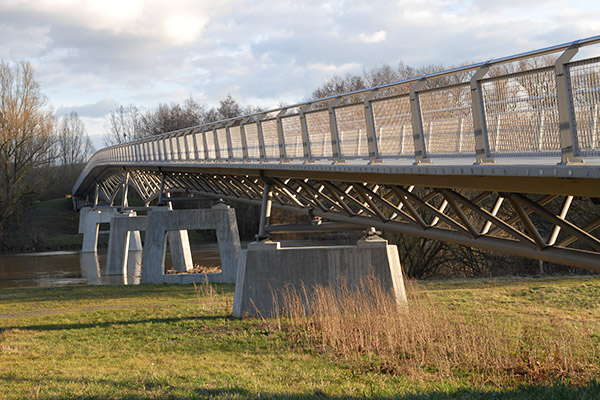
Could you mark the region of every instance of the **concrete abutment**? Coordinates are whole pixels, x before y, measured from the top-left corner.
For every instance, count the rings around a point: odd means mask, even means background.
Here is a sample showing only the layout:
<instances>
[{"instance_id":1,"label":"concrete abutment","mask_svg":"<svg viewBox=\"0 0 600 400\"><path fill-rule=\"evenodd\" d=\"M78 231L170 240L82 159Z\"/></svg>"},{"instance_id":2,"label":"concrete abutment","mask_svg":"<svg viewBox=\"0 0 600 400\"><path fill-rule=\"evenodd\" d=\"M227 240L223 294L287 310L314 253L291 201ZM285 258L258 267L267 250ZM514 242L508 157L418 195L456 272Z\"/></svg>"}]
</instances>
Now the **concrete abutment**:
<instances>
[{"instance_id":1,"label":"concrete abutment","mask_svg":"<svg viewBox=\"0 0 600 400\"><path fill-rule=\"evenodd\" d=\"M233 312L233 317L256 316L271 316L276 309L282 306L276 298L280 298L281 291L298 290L305 291L309 300L316 286L332 286L344 284L351 288L372 277L381 283L383 289L394 297L399 306L406 306L406 296L397 247L380 238L376 237L359 240L358 245L350 246L300 247L282 248L278 242L259 242L250 244L242 256L237 275Z\"/></svg>"}]
</instances>

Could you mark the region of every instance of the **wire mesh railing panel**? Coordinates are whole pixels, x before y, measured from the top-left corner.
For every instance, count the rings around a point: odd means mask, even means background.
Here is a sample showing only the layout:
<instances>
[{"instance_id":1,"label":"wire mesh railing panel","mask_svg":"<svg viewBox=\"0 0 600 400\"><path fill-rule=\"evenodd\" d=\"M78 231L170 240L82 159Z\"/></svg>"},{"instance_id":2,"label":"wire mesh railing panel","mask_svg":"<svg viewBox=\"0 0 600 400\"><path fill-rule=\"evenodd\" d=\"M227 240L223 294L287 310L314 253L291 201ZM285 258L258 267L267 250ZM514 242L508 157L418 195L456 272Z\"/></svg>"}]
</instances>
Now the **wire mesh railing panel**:
<instances>
[{"instance_id":1,"label":"wire mesh railing panel","mask_svg":"<svg viewBox=\"0 0 600 400\"><path fill-rule=\"evenodd\" d=\"M184 135L185 142L187 146L186 149L186 155L188 160L192 160L196 158L195 153L194 139L194 135L193 134L189 134L185 136Z\"/></svg>"},{"instance_id":2,"label":"wire mesh railing panel","mask_svg":"<svg viewBox=\"0 0 600 400\"><path fill-rule=\"evenodd\" d=\"M474 154L476 146L475 145L474 128L472 115L471 115L460 120L460 130L461 134L459 144L459 153L465 153Z\"/></svg>"},{"instance_id":3,"label":"wire mesh railing panel","mask_svg":"<svg viewBox=\"0 0 600 400\"><path fill-rule=\"evenodd\" d=\"M193 139L192 135L186 135L181 137L181 153L183 157L184 160L192 160L194 157L194 146Z\"/></svg>"},{"instance_id":4,"label":"wire mesh railing panel","mask_svg":"<svg viewBox=\"0 0 600 400\"><path fill-rule=\"evenodd\" d=\"M397 156L414 156L414 141L412 135L412 123L410 106L410 102L408 96L405 96L397 98L373 101L373 113L377 142L379 153L382 157Z\"/></svg>"},{"instance_id":5,"label":"wire mesh railing panel","mask_svg":"<svg viewBox=\"0 0 600 400\"><path fill-rule=\"evenodd\" d=\"M569 69L571 81L571 89L576 120L577 136L580 151L582 156L596 156L600 155L600 128L599 124L600 112L599 108L600 100L600 58L594 58L573 63L569 65Z\"/></svg>"},{"instance_id":6,"label":"wire mesh railing panel","mask_svg":"<svg viewBox=\"0 0 600 400\"><path fill-rule=\"evenodd\" d=\"M469 83L458 86L419 93L424 136L427 151L429 155L444 154L442 155L467 153L474 154L475 150L473 131L464 130L472 125L471 93ZM472 146L466 145L468 141L465 136L473 138Z\"/></svg>"},{"instance_id":7,"label":"wire mesh railing panel","mask_svg":"<svg viewBox=\"0 0 600 400\"><path fill-rule=\"evenodd\" d=\"M262 129L264 141L265 151L265 155L267 159L274 160L279 158L279 145L277 127L277 123L275 119L267 120L262 122Z\"/></svg>"},{"instance_id":8,"label":"wire mesh railing panel","mask_svg":"<svg viewBox=\"0 0 600 400\"><path fill-rule=\"evenodd\" d=\"M178 160L179 158L177 153L177 149L176 138L170 137L166 139L166 140L167 149L169 160L174 161Z\"/></svg>"},{"instance_id":9,"label":"wire mesh railing panel","mask_svg":"<svg viewBox=\"0 0 600 400\"><path fill-rule=\"evenodd\" d=\"M332 158L331 137L329 119L329 115L327 110L323 111L313 112L306 114L306 120L309 139L311 150L311 154L313 158Z\"/></svg>"},{"instance_id":10,"label":"wire mesh railing panel","mask_svg":"<svg viewBox=\"0 0 600 400\"><path fill-rule=\"evenodd\" d=\"M220 128L216 130L217 142L216 146L217 145L219 150L219 154L221 159L227 159L228 157L228 149L227 132L225 128Z\"/></svg>"},{"instance_id":11,"label":"wire mesh railing panel","mask_svg":"<svg viewBox=\"0 0 600 400\"><path fill-rule=\"evenodd\" d=\"M211 160L215 160L216 158L216 148L215 144L214 131L210 130L203 133L206 141L206 147L208 151L208 159Z\"/></svg>"},{"instance_id":12,"label":"wire mesh railing panel","mask_svg":"<svg viewBox=\"0 0 600 400\"><path fill-rule=\"evenodd\" d=\"M260 159L260 155L258 133L257 123L249 123L244 126L246 137L248 157L251 159L258 160Z\"/></svg>"},{"instance_id":13,"label":"wire mesh railing panel","mask_svg":"<svg viewBox=\"0 0 600 400\"><path fill-rule=\"evenodd\" d=\"M198 132L194 134L195 138L196 149L196 157L203 160L205 158L204 143L203 134L202 132Z\"/></svg>"},{"instance_id":14,"label":"wire mesh railing panel","mask_svg":"<svg viewBox=\"0 0 600 400\"><path fill-rule=\"evenodd\" d=\"M232 151L233 158L239 160L243 158L243 149L242 144L241 131L240 126L233 126L229 128L231 141Z\"/></svg>"},{"instance_id":15,"label":"wire mesh railing panel","mask_svg":"<svg viewBox=\"0 0 600 400\"><path fill-rule=\"evenodd\" d=\"M176 150L178 154L178 158L180 161L185 160L187 160L186 146L185 143L186 141L185 136L181 135L183 136L178 136L176 139L177 148Z\"/></svg>"},{"instance_id":16,"label":"wire mesh railing panel","mask_svg":"<svg viewBox=\"0 0 600 400\"><path fill-rule=\"evenodd\" d=\"M368 150L365 119L364 108L362 104L339 108L335 110L337 122L338 135L340 141L341 155L344 157L368 156Z\"/></svg>"},{"instance_id":17,"label":"wire mesh railing panel","mask_svg":"<svg viewBox=\"0 0 600 400\"><path fill-rule=\"evenodd\" d=\"M558 124L558 112L556 90L556 83L553 67L541 69L487 79L482 82L490 153L500 156L504 153L509 155L544 156L560 152L560 134Z\"/></svg>"},{"instance_id":18,"label":"wire mesh railing panel","mask_svg":"<svg viewBox=\"0 0 600 400\"><path fill-rule=\"evenodd\" d=\"M299 159L303 158L303 149L300 119L299 115L292 116L281 118L281 122L283 130L284 139L286 154L287 158L294 159Z\"/></svg>"}]
</instances>

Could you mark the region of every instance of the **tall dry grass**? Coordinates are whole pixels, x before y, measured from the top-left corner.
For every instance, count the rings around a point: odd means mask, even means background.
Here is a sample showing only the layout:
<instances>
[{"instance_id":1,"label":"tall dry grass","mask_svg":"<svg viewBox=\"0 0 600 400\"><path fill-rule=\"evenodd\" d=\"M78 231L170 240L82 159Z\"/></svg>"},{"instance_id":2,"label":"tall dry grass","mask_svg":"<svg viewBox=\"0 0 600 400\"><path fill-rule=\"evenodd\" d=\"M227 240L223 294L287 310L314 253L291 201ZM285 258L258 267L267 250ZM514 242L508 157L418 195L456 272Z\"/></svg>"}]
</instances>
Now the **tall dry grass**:
<instances>
[{"instance_id":1,"label":"tall dry grass","mask_svg":"<svg viewBox=\"0 0 600 400\"><path fill-rule=\"evenodd\" d=\"M413 287L408 288L409 308L400 308L390 294L382 290L379 281L371 278L351 289L342 284L330 287L301 288L297 290L288 288L275 294L275 301L283 305L269 322L272 328L291 333L300 341L345 359L353 360L363 367L390 373L422 377L466 379L472 383L502 385L521 382L536 383L567 381L573 383L586 382L597 377L600 371L600 355L592 334L585 326L569 323L561 319L535 319L513 316L503 312L500 306L484 299L476 299L466 308L449 307L434 301L428 294Z\"/></svg>"}]
</instances>

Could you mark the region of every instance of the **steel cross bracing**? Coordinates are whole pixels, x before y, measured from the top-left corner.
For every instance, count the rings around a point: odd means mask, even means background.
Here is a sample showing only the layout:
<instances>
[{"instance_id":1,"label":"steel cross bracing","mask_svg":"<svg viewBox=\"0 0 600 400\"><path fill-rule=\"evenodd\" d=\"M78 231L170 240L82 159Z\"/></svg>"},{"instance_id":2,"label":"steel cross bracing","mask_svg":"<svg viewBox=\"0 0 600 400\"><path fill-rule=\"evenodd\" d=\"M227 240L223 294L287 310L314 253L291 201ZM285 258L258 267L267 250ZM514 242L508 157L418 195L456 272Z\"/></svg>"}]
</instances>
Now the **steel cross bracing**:
<instances>
[{"instance_id":1,"label":"steel cross bracing","mask_svg":"<svg viewBox=\"0 0 600 400\"><path fill-rule=\"evenodd\" d=\"M162 195L179 191L260 204L265 184L272 186L274 206L328 219L398 231L446 241L592 269L600 266L596 199L600 198L600 56L572 61L580 48L600 43L600 35L591 38L384 85L154 136L102 149L92 157L73 188L74 198L111 204L126 180L147 201L162 201ZM556 54L551 63L537 68L541 56ZM584 207L588 220L569 210ZM518 63L532 68L510 69Z\"/></svg>"},{"instance_id":2,"label":"steel cross bracing","mask_svg":"<svg viewBox=\"0 0 600 400\"><path fill-rule=\"evenodd\" d=\"M600 211L583 217L578 212L577 217L584 220L570 220L569 209L576 206L591 210L598 208L588 199L557 195L528 195L488 191L445 189L414 186L292 178L270 178L235 175L176 172L146 171L130 171L129 183L148 204L161 195L161 185L164 193L170 193L175 197L183 193L187 196L199 195L212 198L261 204L265 182L271 186L274 207L288 211L304 213L310 216L404 233L490 250L502 252L600 271L600 240L597 232L600 225ZM113 182L112 186L103 186L102 195L106 200L113 199L121 188L118 182L122 174L114 172L107 175L105 182Z\"/></svg>"}]
</instances>

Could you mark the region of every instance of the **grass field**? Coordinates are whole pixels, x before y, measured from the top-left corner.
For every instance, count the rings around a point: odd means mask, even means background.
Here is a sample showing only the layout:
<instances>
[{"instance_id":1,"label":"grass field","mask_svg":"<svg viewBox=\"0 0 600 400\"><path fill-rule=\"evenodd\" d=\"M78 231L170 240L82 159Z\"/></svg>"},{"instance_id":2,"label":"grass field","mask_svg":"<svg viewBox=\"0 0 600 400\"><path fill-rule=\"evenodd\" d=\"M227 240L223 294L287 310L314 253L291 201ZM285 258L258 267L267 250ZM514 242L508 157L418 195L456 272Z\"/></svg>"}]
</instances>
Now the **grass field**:
<instances>
[{"instance_id":1,"label":"grass field","mask_svg":"<svg viewBox=\"0 0 600 400\"><path fill-rule=\"evenodd\" d=\"M473 310L483 305L488 314L500 318L508 316L515 326L540 326L541 338L556 334L552 326L580 332L582 336L574 339L590 345L575 356L578 367L541 376L536 381L516 374L510 378L486 379L486 370L466 368L460 373L445 374L430 368L406 373L373 367L373 358L364 352L340 352L313 337L298 324L295 329L286 321L237 320L229 318L233 299L233 286L178 286L156 285L8 289L0 291L0 399L38 398L42 399L165 398L247 399L262 398L305 399L313 398L448 399L600 399L599 365L600 341L600 278L567 278L480 280L422 282L409 285L412 303L417 295L448 315L473 315Z\"/></svg>"}]
</instances>

